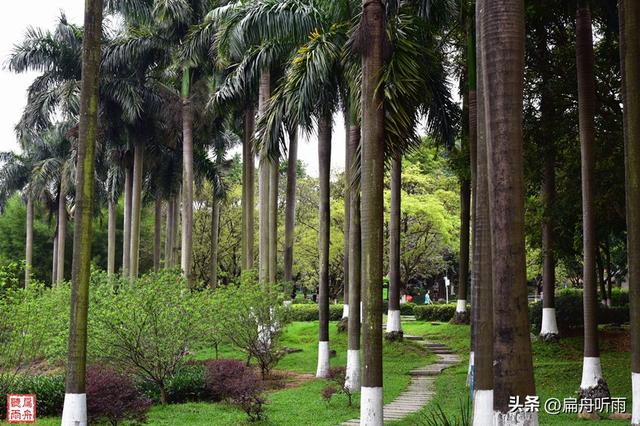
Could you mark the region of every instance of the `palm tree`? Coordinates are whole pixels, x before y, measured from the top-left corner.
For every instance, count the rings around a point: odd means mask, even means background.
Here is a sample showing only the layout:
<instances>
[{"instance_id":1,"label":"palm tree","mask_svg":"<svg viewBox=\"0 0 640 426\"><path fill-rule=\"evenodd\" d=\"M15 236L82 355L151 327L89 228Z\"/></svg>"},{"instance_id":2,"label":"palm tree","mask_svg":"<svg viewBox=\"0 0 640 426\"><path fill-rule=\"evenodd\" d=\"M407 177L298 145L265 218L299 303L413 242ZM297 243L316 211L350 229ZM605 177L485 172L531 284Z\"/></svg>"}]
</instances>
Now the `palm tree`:
<instances>
[{"instance_id":1,"label":"palm tree","mask_svg":"<svg viewBox=\"0 0 640 426\"><path fill-rule=\"evenodd\" d=\"M480 44L483 92L491 96L484 96L484 124L486 131L492 247L494 293L494 368L495 386L493 406L495 421L513 424L537 424L537 413L509 413L509 397L518 396L523 399L528 395L535 395L531 346L529 335L524 236L524 200L522 123L524 64L524 3L519 0L507 0L502 2L483 2L484 14L480 16L481 35Z\"/></svg>"},{"instance_id":2,"label":"palm tree","mask_svg":"<svg viewBox=\"0 0 640 426\"><path fill-rule=\"evenodd\" d=\"M358 159L361 133L360 125L351 122L348 148L350 161L346 162L349 178L348 182L350 195L349 199L350 205L349 212L350 216L349 235L349 298L348 349L345 385L352 391L356 392L360 391L361 385L360 351L361 329L361 230L360 177L356 170L355 164L361 163Z\"/></svg>"},{"instance_id":3,"label":"palm tree","mask_svg":"<svg viewBox=\"0 0 640 426\"><path fill-rule=\"evenodd\" d=\"M289 144L287 166L286 202L285 215L285 231L284 254L284 280L287 285L291 285L293 281L293 248L295 223L296 201L297 173L297 168L298 132L297 125L289 131ZM289 296L285 294L287 300Z\"/></svg>"},{"instance_id":4,"label":"palm tree","mask_svg":"<svg viewBox=\"0 0 640 426\"><path fill-rule=\"evenodd\" d=\"M332 121L329 114L318 117L318 145L319 179L320 185L319 196L320 200L319 205L319 279L318 288L319 320L320 324L318 362L316 376L321 378L328 377L329 373L329 257L330 231L330 170Z\"/></svg>"},{"instance_id":5,"label":"palm tree","mask_svg":"<svg viewBox=\"0 0 640 426\"><path fill-rule=\"evenodd\" d=\"M253 138L255 131L255 112L253 107L246 106L243 119L244 123L243 148L242 161L243 167L242 178L242 271L252 270L254 266L254 212L255 206L254 202L255 182L255 156L253 148ZM286 250L285 252L285 265L286 263Z\"/></svg>"},{"instance_id":6,"label":"palm tree","mask_svg":"<svg viewBox=\"0 0 640 426\"><path fill-rule=\"evenodd\" d=\"M343 271L344 271L343 288L343 311L342 320L348 319L349 313L349 263L350 255L349 251L350 243L350 200L351 196L350 177L350 166L352 162L351 153L349 147L351 123L349 109L345 107L344 115L346 140L345 141L345 169L344 174L345 186L343 200L344 198L344 224L343 228L344 240Z\"/></svg>"},{"instance_id":7,"label":"palm tree","mask_svg":"<svg viewBox=\"0 0 640 426\"><path fill-rule=\"evenodd\" d=\"M640 99L638 95L640 91L640 6L638 2L622 0L619 4L620 10L620 37L621 65L623 80L624 117L626 165L627 227L630 304L631 314L631 325L633 404L631 424L636 425L640 424L640 411L637 403L640 399L640 334L638 333L640 325L640 294L639 290L640 274L640 143Z\"/></svg>"},{"instance_id":8,"label":"palm tree","mask_svg":"<svg viewBox=\"0 0 640 426\"><path fill-rule=\"evenodd\" d=\"M588 0L579 0L576 15L576 47L579 119L581 155L583 235L583 257L584 351L582 382L580 386L581 397L596 398L609 396L608 388L603 378L602 373L598 343L597 318L597 293L595 261L596 255L596 247L594 197L594 175L595 161L593 151L595 135L595 87L592 24Z\"/></svg>"},{"instance_id":9,"label":"palm tree","mask_svg":"<svg viewBox=\"0 0 640 426\"><path fill-rule=\"evenodd\" d=\"M259 280L263 283L268 283L272 275L270 269L271 264L270 259L270 215L269 213L270 201L271 168L273 167L273 162L264 148L260 153L259 158L259 254ZM259 90L258 117L264 116L267 102L271 95L271 74L267 71L263 71L260 78Z\"/></svg>"},{"instance_id":10,"label":"palm tree","mask_svg":"<svg viewBox=\"0 0 640 426\"><path fill-rule=\"evenodd\" d=\"M0 163L3 166L0 170L0 211L4 211L7 199L15 192L22 190L24 198L26 198L26 227L25 250L25 270L24 285L26 289L30 283L33 251L33 233L34 195L31 190L29 182L32 161L29 154L23 155L18 155L12 152L2 152L0 155Z\"/></svg>"},{"instance_id":11,"label":"palm tree","mask_svg":"<svg viewBox=\"0 0 640 426\"><path fill-rule=\"evenodd\" d=\"M65 398L61 422L63 426L87 425L86 397L85 388L88 302L91 259L92 216L94 186L94 151L98 127L99 81L100 69L103 7L102 0L86 0L82 63L82 77L80 103L80 115L77 162L75 223L72 280L69 346L65 390Z\"/></svg>"},{"instance_id":12,"label":"palm tree","mask_svg":"<svg viewBox=\"0 0 640 426\"><path fill-rule=\"evenodd\" d=\"M388 309L386 332L396 334L402 333L400 317L400 241L401 195L401 177L402 161L401 157L397 156L392 159L391 174L391 198L390 211L389 234L389 276Z\"/></svg>"},{"instance_id":13,"label":"palm tree","mask_svg":"<svg viewBox=\"0 0 640 426\"><path fill-rule=\"evenodd\" d=\"M361 201L363 208L361 212L362 250L362 279L363 325L362 337L364 342L361 396L361 423L368 425L383 425L382 326L382 287L383 239L382 235L383 221L384 151L384 118L383 96L379 87L379 77L383 71L384 17L384 6L380 0L364 0L361 25L367 41L362 54L362 130L361 153Z\"/></svg>"},{"instance_id":14,"label":"palm tree","mask_svg":"<svg viewBox=\"0 0 640 426\"><path fill-rule=\"evenodd\" d=\"M476 65L477 72L472 71L477 78L477 116L471 116L470 122L477 127L477 132L469 132L477 134L475 156L476 165L471 167L475 170L476 191L474 206L473 275L472 279L473 307L472 311L474 328L472 336L473 378L473 426L479 426L492 423L493 417L494 368L493 363L493 332L494 328L491 230L489 196L488 155L487 137L485 127L485 94L483 76L484 70L480 48L482 44L482 16L485 0L479 0L476 4L476 33L477 47L469 50L470 64Z\"/></svg>"},{"instance_id":15,"label":"palm tree","mask_svg":"<svg viewBox=\"0 0 640 426\"><path fill-rule=\"evenodd\" d=\"M71 125L67 123L63 123L40 135L36 135L28 138L28 143L34 147L30 148L38 151L37 160L33 165L31 172L31 180L37 183L39 187L43 188L49 185L57 189L57 226L56 275L52 279L53 284L60 284L64 279L66 230L67 224L67 198L69 183L72 178L73 158L72 146L67 135Z\"/></svg>"}]
</instances>

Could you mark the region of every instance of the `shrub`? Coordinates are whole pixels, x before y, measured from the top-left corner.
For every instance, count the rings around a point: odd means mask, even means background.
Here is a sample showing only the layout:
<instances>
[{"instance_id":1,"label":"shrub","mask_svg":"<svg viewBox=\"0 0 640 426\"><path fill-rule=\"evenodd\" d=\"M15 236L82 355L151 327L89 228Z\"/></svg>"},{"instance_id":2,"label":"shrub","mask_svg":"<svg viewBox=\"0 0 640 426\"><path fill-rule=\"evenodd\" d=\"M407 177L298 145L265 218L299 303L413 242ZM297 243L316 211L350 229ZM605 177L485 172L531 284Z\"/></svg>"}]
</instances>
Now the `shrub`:
<instances>
[{"instance_id":1,"label":"shrub","mask_svg":"<svg viewBox=\"0 0 640 426\"><path fill-rule=\"evenodd\" d=\"M346 367L333 367L335 368L330 368L328 378L332 381L337 385L337 392L341 393L347 396L348 402L348 406L351 407L352 405L352 398L353 396L351 390L347 385L346 378ZM329 401L331 398L331 394L328 399Z\"/></svg>"},{"instance_id":2,"label":"shrub","mask_svg":"<svg viewBox=\"0 0 640 426\"><path fill-rule=\"evenodd\" d=\"M556 293L555 303L557 322L560 329L565 330L583 326L583 306L582 291L574 289L564 289ZM610 308L598 303L598 324L620 324L629 322L629 315L628 306L615 306ZM532 329L536 332L540 330L542 319L542 301L529 304L529 318Z\"/></svg>"},{"instance_id":3,"label":"shrub","mask_svg":"<svg viewBox=\"0 0 640 426\"><path fill-rule=\"evenodd\" d=\"M629 303L629 295L628 291L620 289L621 288L612 288L612 292L611 297L613 306L627 306Z\"/></svg>"},{"instance_id":4,"label":"shrub","mask_svg":"<svg viewBox=\"0 0 640 426\"><path fill-rule=\"evenodd\" d=\"M209 393L206 388L205 375L205 367L199 363L195 365L185 365L170 379L166 386L166 390L168 402L173 403L181 403L193 401L197 401L210 400Z\"/></svg>"},{"instance_id":5,"label":"shrub","mask_svg":"<svg viewBox=\"0 0 640 426\"><path fill-rule=\"evenodd\" d=\"M134 385L133 381L128 377L108 368L97 366L92 366L87 371L86 393L87 397L87 411L90 422L105 420L114 426L125 420L136 422L144 422L152 402L142 394Z\"/></svg>"},{"instance_id":6,"label":"shrub","mask_svg":"<svg viewBox=\"0 0 640 426\"><path fill-rule=\"evenodd\" d=\"M239 394L246 392L246 387L260 387L261 385L253 370L242 362L237 360L223 359L208 362L206 366L205 378L206 388L208 390L210 398L214 401L219 401L231 398Z\"/></svg>"},{"instance_id":7,"label":"shrub","mask_svg":"<svg viewBox=\"0 0 640 426\"><path fill-rule=\"evenodd\" d=\"M431 304L429 305L417 305L414 309L416 320L429 321L435 321L448 322L454 317L456 309L456 304Z\"/></svg>"},{"instance_id":8,"label":"shrub","mask_svg":"<svg viewBox=\"0 0 640 426\"><path fill-rule=\"evenodd\" d=\"M168 401L166 385L181 368L190 348L205 331L204 310L208 307L201 305L201 299L197 297L187 288L185 279L176 271L165 271L146 275L136 281L135 285L124 285L117 289L107 286L98 286L94 291L99 294L92 308L90 319L94 332L93 339L95 343L95 357L107 363L117 366L119 370L131 371L141 379L151 381L158 387L161 404Z\"/></svg>"},{"instance_id":9,"label":"shrub","mask_svg":"<svg viewBox=\"0 0 640 426\"><path fill-rule=\"evenodd\" d=\"M3 397L8 393L25 394L37 394L37 413L41 416L55 416L61 414L64 401L65 387L63 375L42 375L36 376L22 375L15 377L10 386L4 386L0 385L0 392L2 396L0 399L0 419L5 417L6 404Z\"/></svg>"},{"instance_id":10,"label":"shrub","mask_svg":"<svg viewBox=\"0 0 640 426\"><path fill-rule=\"evenodd\" d=\"M276 366L284 353L280 344L280 338L282 331L288 320L288 308L284 307L279 298L280 294L278 290L270 286L259 284L252 276L244 274L239 285L230 285L219 289L215 292L210 309L214 316L214 321L219 325L219 329L224 338L246 354L249 359L255 358L261 371L263 377Z\"/></svg>"},{"instance_id":11,"label":"shrub","mask_svg":"<svg viewBox=\"0 0 640 426\"><path fill-rule=\"evenodd\" d=\"M414 315L414 309L417 305L416 304L412 302L408 302L408 303L401 304L400 307L401 315Z\"/></svg>"},{"instance_id":12,"label":"shrub","mask_svg":"<svg viewBox=\"0 0 640 426\"><path fill-rule=\"evenodd\" d=\"M41 284L34 282L26 289L21 288L15 289L9 288L4 291L4 295L0 299L0 387L10 387L17 376L18 372L25 374L24 369L29 367L34 361L42 356L42 350L50 330L47 323L49 312L41 302L41 295L45 290Z\"/></svg>"},{"instance_id":13,"label":"shrub","mask_svg":"<svg viewBox=\"0 0 640 426\"><path fill-rule=\"evenodd\" d=\"M293 304L288 307L287 318L291 321L317 321L319 318L318 304ZM338 321L342 319L343 308L343 304L331 304L329 307L329 321Z\"/></svg>"},{"instance_id":14,"label":"shrub","mask_svg":"<svg viewBox=\"0 0 640 426\"><path fill-rule=\"evenodd\" d=\"M251 421L256 421L263 418L265 401L260 394L262 390L262 382L251 368L239 361L235 360L215 360L207 363L206 372L206 386L211 398L215 401L226 400L240 407L248 416Z\"/></svg>"},{"instance_id":15,"label":"shrub","mask_svg":"<svg viewBox=\"0 0 640 426\"><path fill-rule=\"evenodd\" d=\"M333 395L337 393L337 389L335 387L331 386L325 386L321 391L321 395L324 400L327 404L329 404L333 396Z\"/></svg>"}]
</instances>

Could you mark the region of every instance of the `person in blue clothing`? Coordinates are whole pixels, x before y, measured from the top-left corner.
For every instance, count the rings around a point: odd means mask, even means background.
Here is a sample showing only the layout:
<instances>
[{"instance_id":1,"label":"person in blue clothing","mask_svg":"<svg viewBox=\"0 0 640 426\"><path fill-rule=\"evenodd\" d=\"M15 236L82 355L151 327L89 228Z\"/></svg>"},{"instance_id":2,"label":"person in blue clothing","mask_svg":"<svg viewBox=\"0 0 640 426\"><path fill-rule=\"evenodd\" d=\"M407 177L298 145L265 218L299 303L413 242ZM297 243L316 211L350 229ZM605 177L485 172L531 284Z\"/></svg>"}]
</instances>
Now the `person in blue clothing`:
<instances>
[{"instance_id":1,"label":"person in blue clothing","mask_svg":"<svg viewBox=\"0 0 640 426\"><path fill-rule=\"evenodd\" d=\"M432 302L430 296L429 290L427 290L427 291L424 298L424 304L431 304Z\"/></svg>"}]
</instances>

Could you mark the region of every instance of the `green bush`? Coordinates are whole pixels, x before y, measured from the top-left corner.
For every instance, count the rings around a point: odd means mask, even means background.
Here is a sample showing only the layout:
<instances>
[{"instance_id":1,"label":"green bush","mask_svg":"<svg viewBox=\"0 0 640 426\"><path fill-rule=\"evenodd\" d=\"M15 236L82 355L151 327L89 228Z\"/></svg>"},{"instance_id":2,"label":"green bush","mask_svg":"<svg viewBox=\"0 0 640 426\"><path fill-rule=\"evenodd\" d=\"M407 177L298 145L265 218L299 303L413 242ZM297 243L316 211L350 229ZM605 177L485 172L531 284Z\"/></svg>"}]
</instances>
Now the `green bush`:
<instances>
[{"instance_id":1,"label":"green bush","mask_svg":"<svg viewBox=\"0 0 640 426\"><path fill-rule=\"evenodd\" d=\"M277 288L260 284L253 274L243 274L239 283L218 288L213 294L208 308L211 312L210 320L216 324L220 334L223 338L245 354L248 358L256 361L261 371L263 378L275 367L284 354L280 342L283 329L289 321L288 310L283 304L282 295Z\"/></svg>"},{"instance_id":2,"label":"green bush","mask_svg":"<svg viewBox=\"0 0 640 426\"><path fill-rule=\"evenodd\" d=\"M619 288L612 288L612 292L611 297L613 306L628 306L629 304L629 295L627 290L623 290Z\"/></svg>"},{"instance_id":3,"label":"green bush","mask_svg":"<svg viewBox=\"0 0 640 426\"><path fill-rule=\"evenodd\" d=\"M135 285L124 285L117 289L107 285L95 287L95 300L89 320L94 348L90 353L96 360L113 365L118 371L129 371L142 379L155 382L162 396L166 396L166 387L176 372L180 370L188 352L209 329L205 316L205 310L209 308L204 305L200 293L190 291L184 278L176 271L163 271L146 275L137 280Z\"/></svg>"},{"instance_id":4,"label":"green bush","mask_svg":"<svg viewBox=\"0 0 640 426\"><path fill-rule=\"evenodd\" d=\"M414 315L414 309L417 305L416 304L412 302L408 302L408 303L401 304L400 307L401 315Z\"/></svg>"},{"instance_id":5,"label":"green bush","mask_svg":"<svg viewBox=\"0 0 640 426\"><path fill-rule=\"evenodd\" d=\"M167 402L172 403L179 403L203 401L211 401L205 386L205 367L201 364L187 364L174 374L172 378L166 383L166 390ZM138 381L137 385L144 393L148 397L156 403L160 403L160 394L157 386L152 382L147 379L142 381Z\"/></svg>"},{"instance_id":6,"label":"green bush","mask_svg":"<svg viewBox=\"0 0 640 426\"><path fill-rule=\"evenodd\" d=\"M64 376L60 375L51 375L29 376L16 376L9 387L4 390L0 389L2 393L2 397L0 400L0 418L4 418L6 414L6 404L5 397L7 393L24 394L36 394L36 400L37 414L40 416L55 416L61 414L64 401L65 389Z\"/></svg>"},{"instance_id":7,"label":"green bush","mask_svg":"<svg viewBox=\"0 0 640 426\"><path fill-rule=\"evenodd\" d=\"M431 304L427 305L418 305L414 307L414 313L416 320L427 321L434 321L447 322L451 320L455 314L456 308L456 304Z\"/></svg>"},{"instance_id":8,"label":"green bush","mask_svg":"<svg viewBox=\"0 0 640 426\"><path fill-rule=\"evenodd\" d=\"M583 327L583 306L582 291L575 289L563 289L556 293L555 303L556 315L558 327L562 330L579 327ZM628 306L616 306L609 308L598 302L598 324L620 324L629 322L629 311ZM529 319L531 327L535 332L540 330L542 319L542 301L529 304ZM623 300L624 296L620 295L619 300Z\"/></svg>"},{"instance_id":9,"label":"green bush","mask_svg":"<svg viewBox=\"0 0 640 426\"><path fill-rule=\"evenodd\" d=\"M316 321L319 319L318 304L291 304L287 312L287 316L290 321ZM338 321L342 318L343 308L343 304L331 304L329 307L329 321Z\"/></svg>"}]
</instances>

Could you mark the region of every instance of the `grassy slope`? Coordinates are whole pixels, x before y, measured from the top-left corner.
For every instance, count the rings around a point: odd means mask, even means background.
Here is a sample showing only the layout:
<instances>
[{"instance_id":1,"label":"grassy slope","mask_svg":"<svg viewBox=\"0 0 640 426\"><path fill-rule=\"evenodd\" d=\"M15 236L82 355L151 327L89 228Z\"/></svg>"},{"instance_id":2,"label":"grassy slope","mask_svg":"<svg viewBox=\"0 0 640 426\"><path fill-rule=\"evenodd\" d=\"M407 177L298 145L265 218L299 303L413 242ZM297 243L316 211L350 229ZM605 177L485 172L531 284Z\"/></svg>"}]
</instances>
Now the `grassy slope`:
<instances>
[{"instance_id":1,"label":"grassy slope","mask_svg":"<svg viewBox=\"0 0 640 426\"><path fill-rule=\"evenodd\" d=\"M461 401L466 401L469 391L466 385L468 362L469 327L446 324L436 325L420 322L413 324L407 324L404 328L409 334L425 335L431 340L447 344L463 356L463 362L458 366L448 369L436 380L436 397L421 413L392 424L397 425L416 425L423 421L425 413L430 412L439 405L448 413L459 413ZM553 343L533 342L536 388L542 402L551 397L562 399L569 397L577 397L577 391L580 385L582 366L582 338L572 338ZM614 348L608 345L602 345L602 363L605 377L613 397L627 397L627 412L631 409L630 357L629 353L615 352ZM584 421L577 418L575 414L549 415L541 412L540 425L584 425ZM607 425L626 425L629 421L616 421L606 420Z\"/></svg>"},{"instance_id":2,"label":"grassy slope","mask_svg":"<svg viewBox=\"0 0 640 426\"><path fill-rule=\"evenodd\" d=\"M266 407L267 419L262 425L334 425L359 415L358 398L354 398L354 407L348 408L346 397L342 395L335 396L330 404L326 404L319 394L327 382L323 380L312 380L299 387L271 392L267 396L269 403ZM153 408L150 413L148 424L157 425L185 426L236 425L247 423L245 414L235 407L224 404L196 403L186 403ZM384 348L385 402L390 402L406 387L409 381L408 371L414 368L434 361L435 357L412 342L386 344ZM317 346L318 326L317 322L296 322L287 327L282 339L282 345L293 348L301 348L302 352L287 355L278 365L278 369L315 374L317 359ZM337 357L331 360L332 366L346 365L346 334L337 334L334 323L330 329L331 339L330 346L337 351ZM220 357L243 358L242 354L228 347L221 347ZM197 352L196 359L207 359L215 357L212 350ZM39 425L59 425L59 418L49 418L38 421Z\"/></svg>"}]
</instances>

